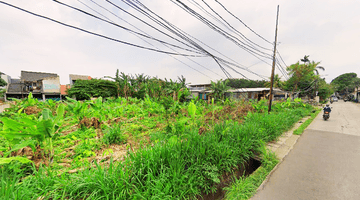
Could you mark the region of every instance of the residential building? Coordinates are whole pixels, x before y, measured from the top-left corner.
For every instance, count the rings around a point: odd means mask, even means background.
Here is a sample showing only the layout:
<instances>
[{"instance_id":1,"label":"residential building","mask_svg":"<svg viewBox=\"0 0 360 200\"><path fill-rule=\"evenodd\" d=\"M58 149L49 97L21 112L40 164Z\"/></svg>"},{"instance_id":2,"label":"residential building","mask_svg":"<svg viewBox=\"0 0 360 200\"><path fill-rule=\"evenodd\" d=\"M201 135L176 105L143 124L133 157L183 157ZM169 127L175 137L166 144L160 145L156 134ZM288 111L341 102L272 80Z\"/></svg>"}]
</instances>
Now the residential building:
<instances>
[{"instance_id":1,"label":"residential building","mask_svg":"<svg viewBox=\"0 0 360 200\"><path fill-rule=\"evenodd\" d=\"M69 75L70 81L70 85L74 85L77 79L78 80L89 80L93 79L89 76L85 75L79 75L71 74Z\"/></svg>"},{"instance_id":2,"label":"residential building","mask_svg":"<svg viewBox=\"0 0 360 200\"><path fill-rule=\"evenodd\" d=\"M11 98L24 98L28 96L30 92L32 93L34 98L42 99L43 100L51 98L52 99L61 99L60 90L60 80L58 75L53 73L36 72L26 71L21 71L21 75L20 79L11 79L11 82L8 87L5 95L6 99Z\"/></svg>"}]
</instances>

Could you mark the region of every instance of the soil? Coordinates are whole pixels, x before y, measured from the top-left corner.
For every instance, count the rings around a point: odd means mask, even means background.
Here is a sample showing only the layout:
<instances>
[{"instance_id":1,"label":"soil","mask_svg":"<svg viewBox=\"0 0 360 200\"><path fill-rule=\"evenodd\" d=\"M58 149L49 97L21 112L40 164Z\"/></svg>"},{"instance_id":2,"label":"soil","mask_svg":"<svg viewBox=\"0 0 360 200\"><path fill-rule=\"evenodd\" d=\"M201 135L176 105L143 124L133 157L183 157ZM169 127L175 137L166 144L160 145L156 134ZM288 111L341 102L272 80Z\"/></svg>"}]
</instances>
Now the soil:
<instances>
[{"instance_id":1,"label":"soil","mask_svg":"<svg viewBox=\"0 0 360 200\"><path fill-rule=\"evenodd\" d=\"M99 119L95 117L88 118L85 116L79 123L78 127L80 128L84 126L88 128L93 127L96 129L100 128L100 125L103 123L100 123Z\"/></svg>"},{"instance_id":2,"label":"soil","mask_svg":"<svg viewBox=\"0 0 360 200\"><path fill-rule=\"evenodd\" d=\"M42 111L41 109L36 106L29 106L25 108L24 111L27 115L35 114L36 115Z\"/></svg>"}]
</instances>

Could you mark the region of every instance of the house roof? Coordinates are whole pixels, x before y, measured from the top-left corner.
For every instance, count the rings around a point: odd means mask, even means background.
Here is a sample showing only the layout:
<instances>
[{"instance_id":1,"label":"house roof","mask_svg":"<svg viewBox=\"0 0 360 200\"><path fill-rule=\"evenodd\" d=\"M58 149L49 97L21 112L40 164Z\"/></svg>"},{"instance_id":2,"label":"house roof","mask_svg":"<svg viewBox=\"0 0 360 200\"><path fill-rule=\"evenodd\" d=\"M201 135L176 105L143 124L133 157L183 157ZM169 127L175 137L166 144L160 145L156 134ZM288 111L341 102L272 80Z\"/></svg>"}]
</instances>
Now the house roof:
<instances>
[{"instance_id":1,"label":"house roof","mask_svg":"<svg viewBox=\"0 0 360 200\"><path fill-rule=\"evenodd\" d=\"M198 83L196 84L189 84L188 86L192 87L201 86L199 87L204 86L211 86L211 83Z\"/></svg>"},{"instance_id":2,"label":"house roof","mask_svg":"<svg viewBox=\"0 0 360 200\"><path fill-rule=\"evenodd\" d=\"M241 88L237 89L231 89L227 91L229 92L255 92L268 91L271 89L269 88ZM282 90L275 88L274 87L273 91L277 91L278 92L282 91Z\"/></svg>"},{"instance_id":3,"label":"house roof","mask_svg":"<svg viewBox=\"0 0 360 200\"><path fill-rule=\"evenodd\" d=\"M58 75L54 73L35 72L27 71L21 71L21 80L24 81L36 81L41 80L45 78L52 77L58 77Z\"/></svg>"},{"instance_id":4,"label":"house roof","mask_svg":"<svg viewBox=\"0 0 360 200\"><path fill-rule=\"evenodd\" d=\"M9 83L20 83L22 81L19 79L11 79L11 82Z\"/></svg>"},{"instance_id":5,"label":"house roof","mask_svg":"<svg viewBox=\"0 0 360 200\"><path fill-rule=\"evenodd\" d=\"M69 74L70 79L73 80L91 80L92 78L90 76L86 75L81 75Z\"/></svg>"},{"instance_id":6,"label":"house roof","mask_svg":"<svg viewBox=\"0 0 360 200\"><path fill-rule=\"evenodd\" d=\"M233 93L240 92L238 93L247 92L257 92L268 91L271 89L269 88L240 88L238 89L231 89L227 90L227 92L231 92ZM211 90L201 90L200 92L210 93L213 91ZM275 92L282 92L282 90L275 88L272 90Z\"/></svg>"},{"instance_id":7,"label":"house roof","mask_svg":"<svg viewBox=\"0 0 360 200\"><path fill-rule=\"evenodd\" d=\"M21 93L22 91L22 89L24 85L21 83L12 83L10 84L9 85L7 91L7 93Z\"/></svg>"}]
</instances>

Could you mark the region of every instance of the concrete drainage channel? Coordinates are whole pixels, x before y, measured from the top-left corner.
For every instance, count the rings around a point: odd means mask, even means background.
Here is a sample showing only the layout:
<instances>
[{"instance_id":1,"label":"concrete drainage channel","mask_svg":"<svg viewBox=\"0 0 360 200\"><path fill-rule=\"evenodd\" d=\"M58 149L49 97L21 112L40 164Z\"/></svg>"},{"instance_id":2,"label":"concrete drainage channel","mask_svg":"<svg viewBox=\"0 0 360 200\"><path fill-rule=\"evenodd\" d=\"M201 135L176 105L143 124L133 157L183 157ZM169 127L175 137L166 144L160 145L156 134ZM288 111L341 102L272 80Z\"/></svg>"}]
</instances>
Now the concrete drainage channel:
<instances>
[{"instance_id":1,"label":"concrete drainage channel","mask_svg":"<svg viewBox=\"0 0 360 200\"><path fill-rule=\"evenodd\" d=\"M217 185L217 189L215 193L206 194L202 194L198 199L207 200L219 200L224 198L226 193L226 192L223 188L230 186L233 182L235 176L237 180L238 179L243 176L245 176L245 177L249 176L258 169L261 165L261 163L260 159L256 157L257 158L251 158L246 162L241 165L238 166L237 170L236 170L232 173L224 174L222 175L221 182Z\"/></svg>"}]
</instances>

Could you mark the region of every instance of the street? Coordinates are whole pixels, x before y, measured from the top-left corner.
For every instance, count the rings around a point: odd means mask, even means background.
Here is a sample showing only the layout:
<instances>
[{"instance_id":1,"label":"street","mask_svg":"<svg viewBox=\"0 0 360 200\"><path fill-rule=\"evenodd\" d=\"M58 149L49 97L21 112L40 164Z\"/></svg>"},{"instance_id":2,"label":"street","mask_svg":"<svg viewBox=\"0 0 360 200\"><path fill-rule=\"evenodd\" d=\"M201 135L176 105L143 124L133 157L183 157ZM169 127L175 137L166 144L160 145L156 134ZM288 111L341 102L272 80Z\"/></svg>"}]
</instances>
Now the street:
<instances>
[{"instance_id":1,"label":"street","mask_svg":"<svg viewBox=\"0 0 360 200\"><path fill-rule=\"evenodd\" d=\"M360 104L356 104L351 102L344 102L341 100L329 105L333 108L328 121L322 120L322 113L317 116L311 125L307 128L294 147L273 172L264 186L252 199L255 200L290 200L299 199L340 200L360 199L360 192L359 188L360 182L360 124L358 118L360 115Z\"/></svg>"}]
</instances>

